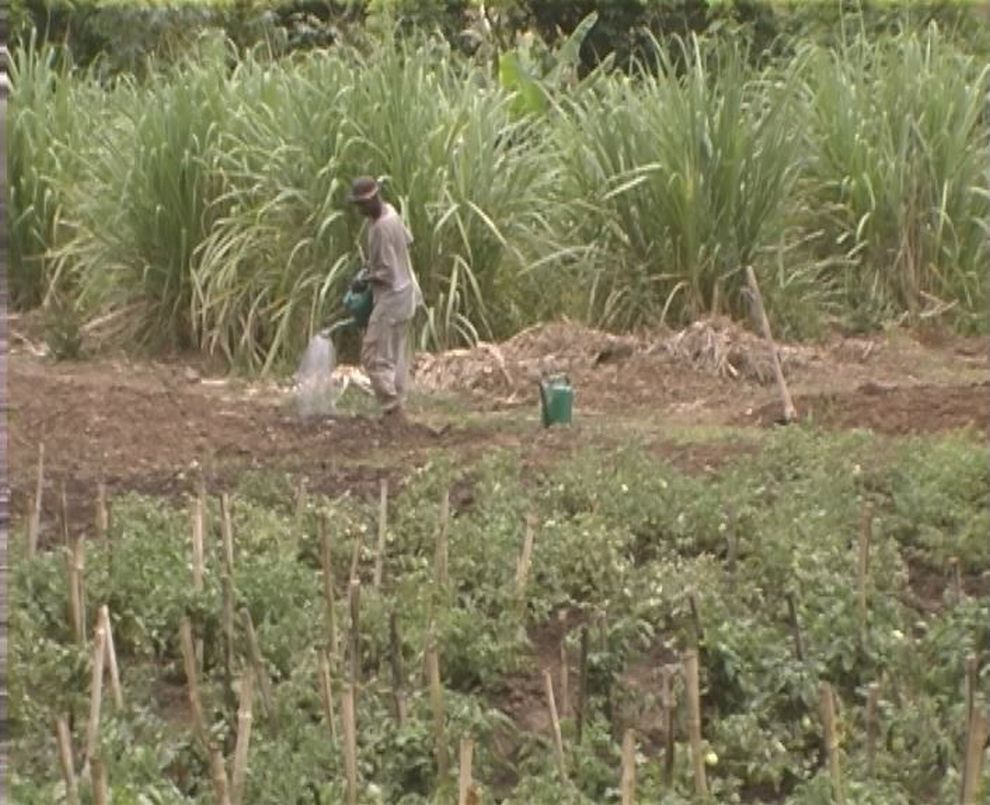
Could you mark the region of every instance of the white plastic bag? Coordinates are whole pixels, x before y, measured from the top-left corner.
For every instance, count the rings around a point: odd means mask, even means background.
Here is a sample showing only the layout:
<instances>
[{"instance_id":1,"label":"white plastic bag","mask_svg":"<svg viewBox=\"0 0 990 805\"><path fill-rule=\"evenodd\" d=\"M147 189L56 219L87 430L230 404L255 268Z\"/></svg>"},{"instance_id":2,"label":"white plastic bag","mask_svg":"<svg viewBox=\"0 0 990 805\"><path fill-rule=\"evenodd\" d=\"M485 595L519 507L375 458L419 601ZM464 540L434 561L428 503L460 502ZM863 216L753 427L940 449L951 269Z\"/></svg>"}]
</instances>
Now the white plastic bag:
<instances>
[{"instance_id":1,"label":"white plastic bag","mask_svg":"<svg viewBox=\"0 0 990 805\"><path fill-rule=\"evenodd\" d=\"M296 386L296 402L298 414L304 421L333 415L336 411L336 405L340 392L339 385L334 378L336 359L334 346L329 336L321 332L313 336L305 351L295 376Z\"/></svg>"}]
</instances>

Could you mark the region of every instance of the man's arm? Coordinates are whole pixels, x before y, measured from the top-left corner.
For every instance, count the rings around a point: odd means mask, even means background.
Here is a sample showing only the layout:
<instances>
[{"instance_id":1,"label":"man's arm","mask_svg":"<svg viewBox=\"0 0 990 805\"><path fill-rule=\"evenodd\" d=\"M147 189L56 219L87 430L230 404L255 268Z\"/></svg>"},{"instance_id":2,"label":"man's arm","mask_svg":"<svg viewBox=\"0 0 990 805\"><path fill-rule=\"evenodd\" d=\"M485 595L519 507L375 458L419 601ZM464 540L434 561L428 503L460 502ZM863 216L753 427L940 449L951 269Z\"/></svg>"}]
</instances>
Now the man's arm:
<instances>
[{"instance_id":1,"label":"man's arm","mask_svg":"<svg viewBox=\"0 0 990 805\"><path fill-rule=\"evenodd\" d=\"M369 281L381 285L390 285L392 281L392 270L387 261L383 235L380 226L371 226L368 232L368 262L367 269Z\"/></svg>"}]
</instances>

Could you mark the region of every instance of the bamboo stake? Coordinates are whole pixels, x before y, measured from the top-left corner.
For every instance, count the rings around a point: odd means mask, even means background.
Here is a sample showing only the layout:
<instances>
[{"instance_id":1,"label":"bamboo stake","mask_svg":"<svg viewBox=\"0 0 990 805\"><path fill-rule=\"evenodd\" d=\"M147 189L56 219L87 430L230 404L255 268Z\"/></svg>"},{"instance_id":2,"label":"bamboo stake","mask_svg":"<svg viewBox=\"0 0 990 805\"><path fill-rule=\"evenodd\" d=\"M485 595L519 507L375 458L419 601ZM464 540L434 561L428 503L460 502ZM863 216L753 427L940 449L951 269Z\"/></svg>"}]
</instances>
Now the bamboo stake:
<instances>
[{"instance_id":1,"label":"bamboo stake","mask_svg":"<svg viewBox=\"0 0 990 805\"><path fill-rule=\"evenodd\" d=\"M386 547L388 500L389 492L387 478L382 478L380 482L380 494L378 524L378 532L373 581L373 585L376 590L381 588L383 574L384 558Z\"/></svg>"},{"instance_id":2,"label":"bamboo stake","mask_svg":"<svg viewBox=\"0 0 990 805\"><path fill-rule=\"evenodd\" d=\"M696 645L701 645L704 641L704 632L700 612L700 605L697 591L693 588L688 591L689 602L695 634Z\"/></svg>"},{"instance_id":3,"label":"bamboo stake","mask_svg":"<svg viewBox=\"0 0 990 805\"><path fill-rule=\"evenodd\" d=\"M788 616L795 648L795 654L799 662L805 662L805 652L802 633L798 616L796 598L793 591L788 591L786 597L788 612Z\"/></svg>"},{"instance_id":4,"label":"bamboo stake","mask_svg":"<svg viewBox=\"0 0 990 805\"><path fill-rule=\"evenodd\" d=\"M204 542L205 536L205 519L204 500L202 494L198 494L193 504L191 517L192 535L192 562L193 588L196 593L202 593L204 588L205 562ZM202 638L197 638L195 644L195 655L198 665L202 665L204 648Z\"/></svg>"},{"instance_id":5,"label":"bamboo stake","mask_svg":"<svg viewBox=\"0 0 990 805\"><path fill-rule=\"evenodd\" d=\"M707 798L708 790L702 748L701 715L698 653L696 649L689 649L684 656L684 665L689 708L688 717L688 727L691 750L691 758L694 775L696 793L700 796Z\"/></svg>"},{"instance_id":6,"label":"bamboo stake","mask_svg":"<svg viewBox=\"0 0 990 805\"><path fill-rule=\"evenodd\" d=\"M109 609L107 605L102 605L99 611L99 622L103 627L106 638L106 659L109 670L111 685L111 690L115 707L119 710L123 709L124 705L122 689L112 631Z\"/></svg>"},{"instance_id":7,"label":"bamboo stake","mask_svg":"<svg viewBox=\"0 0 990 805\"><path fill-rule=\"evenodd\" d=\"M91 759L91 782L93 790L94 805L108 805L109 801L108 785L105 765L98 754Z\"/></svg>"},{"instance_id":8,"label":"bamboo stake","mask_svg":"<svg viewBox=\"0 0 990 805\"><path fill-rule=\"evenodd\" d=\"M357 692L357 687L360 683L361 672L360 645L360 624L359 619L361 582L356 579L352 579L349 586L350 636L351 683L355 688L355 696Z\"/></svg>"},{"instance_id":9,"label":"bamboo stake","mask_svg":"<svg viewBox=\"0 0 990 805\"><path fill-rule=\"evenodd\" d=\"M232 805L230 795L225 767L222 753L216 746L211 744L209 751L211 770L212 770L214 791L217 805Z\"/></svg>"},{"instance_id":10,"label":"bamboo stake","mask_svg":"<svg viewBox=\"0 0 990 805\"><path fill-rule=\"evenodd\" d=\"M458 805L468 805L473 787L472 772L474 743L472 739L466 736L461 738L460 745L459 779L458 790Z\"/></svg>"},{"instance_id":11,"label":"bamboo stake","mask_svg":"<svg viewBox=\"0 0 990 805\"><path fill-rule=\"evenodd\" d=\"M325 626L327 637L328 649L332 658L336 658L338 651L338 644L335 609L335 594L334 587L331 550L332 546L331 536L327 527L325 514L321 513L318 522L318 531L320 539L324 597L325 605Z\"/></svg>"},{"instance_id":12,"label":"bamboo stake","mask_svg":"<svg viewBox=\"0 0 990 805\"><path fill-rule=\"evenodd\" d=\"M70 540L67 560L68 564L69 586L69 619L73 634L77 643L81 645L85 643L84 583L83 578L85 563L85 546L81 535L74 535Z\"/></svg>"},{"instance_id":13,"label":"bamboo stake","mask_svg":"<svg viewBox=\"0 0 990 805\"><path fill-rule=\"evenodd\" d=\"M516 583L516 594L521 600L524 594L531 562L534 542L534 532L533 517L527 517L523 546L517 566Z\"/></svg>"},{"instance_id":14,"label":"bamboo stake","mask_svg":"<svg viewBox=\"0 0 990 805\"><path fill-rule=\"evenodd\" d=\"M448 546L449 530L449 515L450 495L449 490L445 490L441 501L440 522L436 543L434 565L434 581L439 588L448 585L448 568L449 550Z\"/></svg>"},{"instance_id":15,"label":"bamboo stake","mask_svg":"<svg viewBox=\"0 0 990 805\"><path fill-rule=\"evenodd\" d=\"M180 641L185 673L187 681L187 696L193 715L194 727L200 740L204 746L208 748L210 744L198 683L198 675L191 621L185 615L180 622Z\"/></svg>"},{"instance_id":16,"label":"bamboo stake","mask_svg":"<svg viewBox=\"0 0 990 805\"><path fill-rule=\"evenodd\" d=\"M222 613L223 657L225 698L228 709L232 710L234 705L233 700L232 686L235 660L235 638L234 589L232 577L229 571L225 568L221 574L222 594Z\"/></svg>"},{"instance_id":17,"label":"bamboo stake","mask_svg":"<svg viewBox=\"0 0 990 805\"><path fill-rule=\"evenodd\" d=\"M105 540L109 538L109 514L107 500L106 484L102 479L97 486L96 514L95 518L96 524L96 530L98 538Z\"/></svg>"},{"instance_id":18,"label":"bamboo stake","mask_svg":"<svg viewBox=\"0 0 990 805\"><path fill-rule=\"evenodd\" d=\"M954 602L958 604L962 602L964 596L960 565L958 557L950 557L949 562L952 579Z\"/></svg>"},{"instance_id":19,"label":"bamboo stake","mask_svg":"<svg viewBox=\"0 0 990 805\"><path fill-rule=\"evenodd\" d=\"M404 676L401 641L399 636L396 611L392 610L389 616L390 646L392 677L392 687L396 721L400 728L404 723L406 718L406 706L404 694Z\"/></svg>"},{"instance_id":20,"label":"bamboo stake","mask_svg":"<svg viewBox=\"0 0 990 805\"><path fill-rule=\"evenodd\" d=\"M294 518L296 529L300 529L302 526L307 504L307 491L308 483L306 477L301 477L298 482L296 490L294 512Z\"/></svg>"},{"instance_id":21,"label":"bamboo stake","mask_svg":"<svg viewBox=\"0 0 990 805\"><path fill-rule=\"evenodd\" d=\"M751 266L746 266L746 275L752 296L752 300L759 323L771 354L773 368L783 408L783 422L790 423L797 419L797 413L785 381L777 349L772 336L770 325L755 274Z\"/></svg>"},{"instance_id":22,"label":"bamboo stake","mask_svg":"<svg viewBox=\"0 0 990 805\"><path fill-rule=\"evenodd\" d=\"M319 681L321 697L325 715L329 728L332 740L335 744L338 739L333 699L329 660L325 650L319 649Z\"/></svg>"},{"instance_id":23,"label":"bamboo stake","mask_svg":"<svg viewBox=\"0 0 990 805\"><path fill-rule=\"evenodd\" d=\"M566 718L569 708L569 665L567 648L566 635L561 637L560 648L560 714L562 718Z\"/></svg>"},{"instance_id":24,"label":"bamboo stake","mask_svg":"<svg viewBox=\"0 0 990 805\"><path fill-rule=\"evenodd\" d=\"M880 685L876 682L869 684L866 713L867 751L868 770L871 777L875 774L876 749L878 736L878 711L880 691Z\"/></svg>"},{"instance_id":25,"label":"bamboo stake","mask_svg":"<svg viewBox=\"0 0 990 805\"><path fill-rule=\"evenodd\" d=\"M271 688L253 621L247 608L242 608L241 615L247 638L251 662L254 668L255 680L258 684L265 717L273 718L275 713Z\"/></svg>"},{"instance_id":26,"label":"bamboo stake","mask_svg":"<svg viewBox=\"0 0 990 805\"><path fill-rule=\"evenodd\" d=\"M223 549L224 563L227 573L233 575L235 557L234 556L234 547L231 506L229 495L225 492L220 494L221 533Z\"/></svg>"},{"instance_id":27,"label":"bamboo stake","mask_svg":"<svg viewBox=\"0 0 990 805\"><path fill-rule=\"evenodd\" d=\"M553 734L556 764L562 780L567 776L563 743L560 725L554 697L553 683L549 670L543 670L545 687Z\"/></svg>"},{"instance_id":28,"label":"bamboo stake","mask_svg":"<svg viewBox=\"0 0 990 805\"><path fill-rule=\"evenodd\" d=\"M72 746L70 734L66 717L59 715L56 719L56 735L61 769L66 788L66 802L70 805L79 805L79 798L76 774L74 770Z\"/></svg>"},{"instance_id":29,"label":"bamboo stake","mask_svg":"<svg viewBox=\"0 0 990 805\"><path fill-rule=\"evenodd\" d=\"M247 762L252 723L252 706L254 686L253 673L250 667L244 670L241 678L239 707L238 714L238 726L231 783L231 799L232 805L242 805L247 768Z\"/></svg>"},{"instance_id":30,"label":"bamboo stake","mask_svg":"<svg viewBox=\"0 0 990 805\"><path fill-rule=\"evenodd\" d=\"M581 744L583 736L583 729L587 691L588 654L589 646L589 626L585 623L581 629L579 683L577 709L577 743Z\"/></svg>"},{"instance_id":31,"label":"bamboo stake","mask_svg":"<svg viewBox=\"0 0 990 805\"><path fill-rule=\"evenodd\" d=\"M664 757L664 781L668 786L672 784L674 767L676 741L675 740L674 703L672 684L672 670L666 666L661 671L661 701L665 748Z\"/></svg>"},{"instance_id":32,"label":"bamboo stake","mask_svg":"<svg viewBox=\"0 0 990 805\"><path fill-rule=\"evenodd\" d=\"M727 521L726 537L727 545L727 565L731 590L735 588L737 576L738 552L738 538L736 522L736 515L734 507L730 504L726 502L725 509Z\"/></svg>"},{"instance_id":33,"label":"bamboo stake","mask_svg":"<svg viewBox=\"0 0 990 805\"><path fill-rule=\"evenodd\" d=\"M35 493L33 497L31 513L28 522L27 545L27 559L35 557L39 540L44 482L44 456L45 450L43 441L38 444L38 458Z\"/></svg>"},{"instance_id":34,"label":"bamboo stake","mask_svg":"<svg viewBox=\"0 0 990 805\"><path fill-rule=\"evenodd\" d=\"M357 805L357 757L355 712L354 691L351 685L345 683L342 701L342 717L344 737L344 750L345 768L347 780L347 805Z\"/></svg>"},{"instance_id":35,"label":"bamboo stake","mask_svg":"<svg viewBox=\"0 0 990 805\"><path fill-rule=\"evenodd\" d=\"M966 690L966 717L967 725L970 721L975 705L975 700L977 689L978 665L978 659L976 655L971 653L965 658Z\"/></svg>"},{"instance_id":36,"label":"bamboo stake","mask_svg":"<svg viewBox=\"0 0 990 805\"><path fill-rule=\"evenodd\" d=\"M977 805L981 800L980 795L982 772L989 727L987 717L981 706L974 706L968 726L967 735L967 742L963 773L963 781L961 795L961 805Z\"/></svg>"},{"instance_id":37,"label":"bamboo stake","mask_svg":"<svg viewBox=\"0 0 990 805\"><path fill-rule=\"evenodd\" d=\"M67 547L69 544L69 521L67 497L66 487L64 481L61 481L59 485L59 519L60 529L62 533L63 542Z\"/></svg>"},{"instance_id":38,"label":"bamboo stake","mask_svg":"<svg viewBox=\"0 0 990 805\"><path fill-rule=\"evenodd\" d=\"M867 505L863 511L859 536L859 545L857 569L858 589L858 605L862 639L866 637L868 625L868 598L870 549L872 533L872 509Z\"/></svg>"},{"instance_id":39,"label":"bamboo stake","mask_svg":"<svg viewBox=\"0 0 990 805\"><path fill-rule=\"evenodd\" d=\"M430 634L427 650L427 666L429 682L431 708L433 716L433 727L436 763L439 778L445 777L449 768L444 731L445 719L443 692L441 681L438 655L433 637Z\"/></svg>"},{"instance_id":40,"label":"bamboo stake","mask_svg":"<svg viewBox=\"0 0 990 805\"><path fill-rule=\"evenodd\" d=\"M626 729L624 734L622 748L622 769L620 785L621 789L621 799L622 805L634 805L635 799L636 776L635 753L635 738L633 729Z\"/></svg>"},{"instance_id":41,"label":"bamboo stake","mask_svg":"<svg viewBox=\"0 0 990 805\"><path fill-rule=\"evenodd\" d=\"M356 533L354 538L353 549L350 571L349 579L353 580L358 578L358 573L362 543L362 538L360 533Z\"/></svg>"},{"instance_id":42,"label":"bamboo stake","mask_svg":"<svg viewBox=\"0 0 990 805\"><path fill-rule=\"evenodd\" d=\"M842 789L838 739L835 722L835 712L833 691L830 684L823 681L821 685L821 706L823 721L826 753L828 759L829 773L833 790L833 794L838 805L843 805L845 801Z\"/></svg>"}]
</instances>

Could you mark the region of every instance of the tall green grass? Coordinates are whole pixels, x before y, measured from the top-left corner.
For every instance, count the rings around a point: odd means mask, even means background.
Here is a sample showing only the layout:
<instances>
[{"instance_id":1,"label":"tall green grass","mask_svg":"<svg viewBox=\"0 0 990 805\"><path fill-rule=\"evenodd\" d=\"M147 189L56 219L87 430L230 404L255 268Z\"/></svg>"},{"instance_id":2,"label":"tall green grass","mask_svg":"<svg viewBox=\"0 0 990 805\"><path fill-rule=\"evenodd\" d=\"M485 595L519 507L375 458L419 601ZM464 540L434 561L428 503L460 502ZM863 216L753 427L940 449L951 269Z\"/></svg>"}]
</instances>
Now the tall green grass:
<instances>
[{"instance_id":1,"label":"tall green grass","mask_svg":"<svg viewBox=\"0 0 990 805\"><path fill-rule=\"evenodd\" d=\"M849 308L874 321L904 312L914 316L942 305L954 305L964 320L985 320L988 201L987 197L988 145L985 110L989 70L946 46L934 26L922 35L908 34L872 42L861 36L848 40L835 50L817 49L809 58L806 83L807 142L810 155L804 185L824 237L822 248L842 255L845 268L836 276Z\"/></svg>"},{"instance_id":2,"label":"tall green grass","mask_svg":"<svg viewBox=\"0 0 990 805\"><path fill-rule=\"evenodd\" d=\"M748 264L756 269L773 314L785 332L803 333L834 313L870 325L904 315L915 318L943 310L961 326L986 329L987 136L983 108L988 73L932 29L875 39L849 34L840 45L797 48L797 56L755 66L745 43L725 38L687 40L628 77L603 69L574 86L545 89L548 103L520 116L515 98L485 67L465 59L435 39L384 40L361 51L341 47L274 60L257 53L236 59L224 40L210 38L178 64L107 84L84 72L59 74L48 51L30 46L18 51L10 113L14 301L23 309L41 304L52 289L69 296L85 318L116 321L118 337L155 348L199 349L254 371L294 362L311 333L340 314L340 295L362 259L363 223L343 199L349 182L359 172L379 175L414 235L413 258L428 305L417 325L421 348L442 348L508 336L532 322L565 314L613 329L684 322L711 312L744 315L743 272Z\"/></svg>"}]
</instances>

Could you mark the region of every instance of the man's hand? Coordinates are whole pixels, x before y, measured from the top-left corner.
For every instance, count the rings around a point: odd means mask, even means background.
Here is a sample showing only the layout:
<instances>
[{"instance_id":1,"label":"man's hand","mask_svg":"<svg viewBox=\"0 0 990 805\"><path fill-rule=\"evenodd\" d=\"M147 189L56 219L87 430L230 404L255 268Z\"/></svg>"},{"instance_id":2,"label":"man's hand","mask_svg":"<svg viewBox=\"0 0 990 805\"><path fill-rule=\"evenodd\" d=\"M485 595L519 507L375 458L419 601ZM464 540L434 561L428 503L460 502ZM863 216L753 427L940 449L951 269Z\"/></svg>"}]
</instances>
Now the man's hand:
<instances>
[{"instance_id":1,"label":"man's hand","mask_svg":"<svg viewBox=\"0 0 990 805\"><path fill-rule=\"evenodd\" d=\"M356 294L364 293L368 289L369 283L369 273L366 267L362 267L350 285L350 290Z\"/></svg>"}]
</instances>

